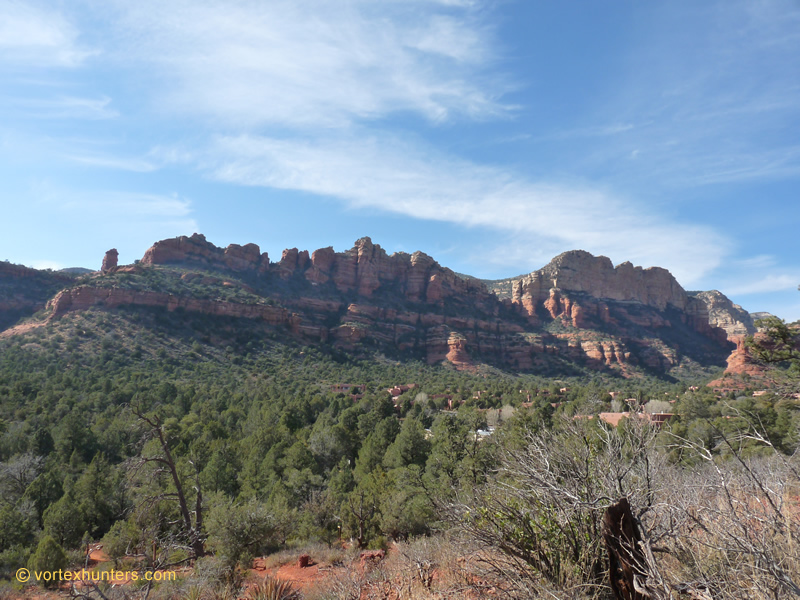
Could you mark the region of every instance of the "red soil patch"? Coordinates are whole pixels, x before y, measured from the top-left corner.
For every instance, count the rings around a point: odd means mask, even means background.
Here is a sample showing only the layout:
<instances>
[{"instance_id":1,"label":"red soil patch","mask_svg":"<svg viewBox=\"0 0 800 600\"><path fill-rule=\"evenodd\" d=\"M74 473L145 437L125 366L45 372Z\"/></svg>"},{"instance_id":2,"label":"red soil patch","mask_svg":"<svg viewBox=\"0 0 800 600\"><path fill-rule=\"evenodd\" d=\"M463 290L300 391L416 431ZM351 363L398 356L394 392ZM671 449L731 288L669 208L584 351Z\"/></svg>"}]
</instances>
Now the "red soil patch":
<instances>
[{"instance_id":1,"label":"red soil patch","mask_svg":"<svg viewBox=\"0 0 800 600\"><path fill-rule=\"evenodd\" d=\"M266 558L256 558L253 562L251 573L258 580L271 576L281 580L291 582L294 587L301 591L306 591L322 580L328 577L337 570L345 570L345 567L336 567L329 565L320 564L310 561L308 567L300 567L297 560L276 568L266 569Z\"/></svg>"},{"instance_id":2,"label":"red soil patch","mask_svg":"<svg viewBox=\"0 0 800 600\"><path fill-rule=\"evenodd\" d=\"M103 547L100 543L96 545L90 547L88 564L91 568L91 566L95 566L102 562L106 562L110 560L107 554L103 551Z\"/></svg>"}]
</instances>

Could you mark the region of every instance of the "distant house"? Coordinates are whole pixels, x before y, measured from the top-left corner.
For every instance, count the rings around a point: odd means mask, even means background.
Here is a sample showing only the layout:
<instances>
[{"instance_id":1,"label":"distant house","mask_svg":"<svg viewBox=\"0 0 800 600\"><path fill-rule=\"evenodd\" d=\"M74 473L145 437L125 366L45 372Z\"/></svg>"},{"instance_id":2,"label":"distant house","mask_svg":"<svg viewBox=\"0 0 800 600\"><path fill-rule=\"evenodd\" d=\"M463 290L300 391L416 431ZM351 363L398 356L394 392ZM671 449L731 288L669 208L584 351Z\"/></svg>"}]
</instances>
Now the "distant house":
<instances>
[{"instance_id":1,"label":"distant house","mask_svg":"<svg viewBox=\"0 0 800 600\"><path fill-rule=\"evenodd\" d=\"M650 423L655 426L660 427L665 423L669 421L674 415L674 413L652 413L646 416Z\"/></svg>"},{"instance_id":2,"label":"distant house","mask_svg":"<svg viewBox=\"0 0 800 600\"><path fill-rule=\"evenodd\" d=\"M629 418L632 414L638 418L645 420L655 427L660 427L674 416L674 413L631 413L627 411L625 412L605 412L598 415L599 419L613 427L617 427L623 418Z\"/></svg>"},{"instance_id":3,"label":"distant house","mask_svg":"<svg viewBox=\"0 0 800 600\"><path fill-rule=\"evenodd\" d=\"M404 385L396 385L392 388L388 388L387 391L392 397L396 397L409 390L416 388L416 383Z\"/></svg>"},{"instance_id":4,"label":"distant house","mask_svg":"<svg viewBox=\"0 0 800 600\"><path fill-rule=\"evenodd\" d=\"M598 415L599 419L606 423L614 427L618 426L620 421L624 418L628 418L630 416L630 412L603 412Z\"/></svg>"}]
</instances>

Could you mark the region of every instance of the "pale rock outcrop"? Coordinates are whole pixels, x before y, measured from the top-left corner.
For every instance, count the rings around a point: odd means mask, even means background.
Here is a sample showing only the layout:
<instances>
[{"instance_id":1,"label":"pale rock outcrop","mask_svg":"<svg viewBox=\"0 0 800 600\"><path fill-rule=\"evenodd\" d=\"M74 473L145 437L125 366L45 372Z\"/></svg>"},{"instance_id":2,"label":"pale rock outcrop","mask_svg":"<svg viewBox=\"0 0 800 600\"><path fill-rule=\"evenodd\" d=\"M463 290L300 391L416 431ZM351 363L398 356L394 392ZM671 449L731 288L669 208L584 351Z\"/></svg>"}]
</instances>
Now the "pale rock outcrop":
<instances>
[{"instance_id":1,"label":"pale rock outcrop","mask_svg":"<svg viewBox=\"0 0 800 600\"><path fill-rule=\"evenodd\" d=\"M635 267L628 261L615 267L607 257L601 256L596 257L582 250L564 252L555 258L546 266L516 281L512 288L512 301L523 306L540 303L549 297L551 289L557 288L565 292L576 292L583 293L598 299L607 299L622 302L637 302L663 311L669 305L684 311L688 302L688 295L667 270L657 267L647 268Z\"/></svg>"},{"instance_id":2,"label":"pale rock outcrop","mask_svg":"<svg viewBox=\"0 0 800 600\"><path fill-rule=\"evenodd\" d=\"M709 321L712 326L719 327L725 330L729 340L733 341L742 336L752 335L757 331L752 316L740 306L734 303L722 293L716 290L697 292L696 297L703 301L707 308Z\"/></svg>"}]
</instances>

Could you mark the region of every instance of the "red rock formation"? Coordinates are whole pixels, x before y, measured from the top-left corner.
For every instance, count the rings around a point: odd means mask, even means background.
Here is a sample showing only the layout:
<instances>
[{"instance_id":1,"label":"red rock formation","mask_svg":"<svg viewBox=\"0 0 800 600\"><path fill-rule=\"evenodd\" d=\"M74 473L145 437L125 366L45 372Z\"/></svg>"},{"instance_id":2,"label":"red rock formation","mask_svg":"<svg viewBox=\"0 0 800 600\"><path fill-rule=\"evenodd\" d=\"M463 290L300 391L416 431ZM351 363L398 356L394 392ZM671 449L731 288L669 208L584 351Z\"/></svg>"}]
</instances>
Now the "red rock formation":
<instances>
[{"instance_id":1,"label":"red rock formation","mask_svg":"<svg viewBox=\"0 0 800 600\"><path fill-rule=\"evenodd\" d=\"M171 312L179 308L187 311L220 316L239 317L262 320L272 325L291 325L296 318L284 308L255 304L247 304L219 301L203 300L190 297L176 296L164 293L131 290L116 288L100 288L85 286L61 290L46 306L52 310L50 320L58 319L69 311L84 310L94 307L112 308L129 305L164 307Z\"/></svg>"},{"instance_id":2,"label":"red rock formation","mask_svg":"<svg viewBox=\"0 0 800 600\"><path fill-rule=\"evenodd\" d=\"M607 324L633 323L648 328L672 327L672 323L661 314L668 309L676 309L682 321L698 332L724 344L726 340L724 332L709 323L708 307L702 299L689 296L667 270L656 267L643 269L626 262L614 267L607 257L596 257L584 251L572 251L561 254L543 268L513 282L510 301L534 326L538 321L539 306L553 319L561 316L577 328L591 327L598 321ZM641 311L636 307L644 307L651 310ZM618 313L621 318L614 318L613 312ZM632 310L625 309L628 304Z\"/></svg>"},{"instance_id":3,"label":"red rock formation","mask_svg":"<svg viewBox=\"0 0 800 600\"><path fill-rule=\"evenodd\" d=\"M106 273L116 269L118 265L118 251L115 249L109 249L105 254L103 259L101 268L101 272Z\"/></svg>"},{"instance_id":4,"label":"red rock formation","mask_svg":"<svg viewBox=\"0 0 800 600\"><path fill-rule=\"evenodd\" d=\"M610 340L603 341L585 341L581 342L581 347L583 351L589 359L605 365L610 366L617 364L621 365L629 362L631 353L621 342Z\"/></svg>"},{"instance_id":5,"label":"red rock formation","mask_svg":"<svg viewBox=\"0 0 800 600\"><path fill-rule=\"evenodd\" d=\"M637 269L626 263L614 269L607 259L580 252L562 254L546 267L516 281L511 301L501 302L478 280L462 278L421 252L388 254L368 238L359 239L351 250L337 254L332 248L319 249L312 254L292 248L283 252L280 262L270 264L255 244L218 249L198 234L155 243L135 269L144 271L152 265L177 264L246 273L249 286L230 273L216 277L186 270L181 277L215 287L240 287L254 295L267 294L285 307L223 302L116 288L77 288L60 293L51 303L54 319L66 312L97 306L144 305L257 319L285 327L295 335L325 341L351 352L379 348L418 351L432 364L447 361L459 368L473 368L472 356L512 368L529 369L548 361L549 354L595 366L625 371L638 364L667 370L681 359L676 349L658 340L657 330L672 327L687 331L686 325L710 339L722 331L710 327L704 302L687 296L664 269ZM631 291L611 289L605 278L631 286ZM545 329L555 318L568 326ZM650 331L645 341L636 338L642 327ZM276 281L276 276L294 281L292 287Z\"/></svg>"},{"instance_id":6,"label":"red rock formation","mask_svg":"<svg viewBox=\"0 0 800 600\"><path fill-rule=\"evenodd\" d=\"M184 264L196 264L210 268L227 269L238 272L251 270L265 273L269 266L269 259L266 253L261 254L258 246L254 244L247 244L243 247L233 243L225 249L219 248L208 242L202 234L195 233L190 237L183 236L159 241L146 251L139 264L145 265Z\"/></svg>"},{"instance_id":7,"label":"red rock formation","mask_svg":"<svg viewBox=\"0 0 800 600\"><path fill-rule=\"evenodd\" d=\"M727 359L727 367L724 373L734 375L748 375L752 377L761 377L765 374L766 370L764 366L757 363L747 347L745 341L745 337L741 336L735 339L736 343L736 348Z\"/></svg>"},{"instance_id":8,"label":"red rock formation","mask_svg":"<svg viewBox=\"0 0 800 600\"><path fill-rule=\"evenodd\" d=\"M550 289L557 288L564 292L580 292L598 299L607 299L625 302L637 302L663 311L668 305L683 310L687 305L688 297L682 288L667 270L656 267L643 269L626 262L614 267L609 259L603 256L596 257L587 252L579 250L564 253L553 259L547 266L516 281L512 289L512 302L522 305L537 305L549 297Z\"/></svg>"},{"instance_id":9,"label":"red rock formation","mask_svg":"<svg viewBox=\"0 0 800 600\"><path fill-rule=\"evenodd\" d=\"M330 280L331 272L336 259L336 255L332 247L315 250L311 256L311 267L306 271L305 276L309 281L315 284L323 284Z\"/></svg>"},{"instance_id":10,"label":"red rock formation","mask_svg":"<svg viewBox=\"0 0 800 600\"><path fill-rule=\"evenodd\" d=\"M252 242L242 246L235 244L230 244L224 251L224 265L234 271L247 271L261 264L262 258L268 265L268 258L266 254L262 255L258 246Z\"/></svg>"},{"instance_id":11,"label":"red rock formation","mask_svg":"<svg viewBox=\"0 0 800 600\"><path fill-rule=\"evenodd\" d=\"M447 360L458 368L461 369L472 366L473 363L466 350L467 343L464 337L465 336L452 332L448 338L447 344L449 349L446 356Z\"/></svg>"}]
</instances>

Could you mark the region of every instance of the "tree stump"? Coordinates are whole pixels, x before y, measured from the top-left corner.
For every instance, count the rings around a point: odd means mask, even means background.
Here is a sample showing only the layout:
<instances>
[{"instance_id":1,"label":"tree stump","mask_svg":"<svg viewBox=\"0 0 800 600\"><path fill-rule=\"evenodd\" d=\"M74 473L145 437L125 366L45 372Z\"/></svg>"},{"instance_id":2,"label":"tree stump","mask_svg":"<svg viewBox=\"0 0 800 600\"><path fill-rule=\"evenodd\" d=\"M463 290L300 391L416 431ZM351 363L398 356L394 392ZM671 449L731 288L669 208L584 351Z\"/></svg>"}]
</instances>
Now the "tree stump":
<instances>
[{"instance_id":1,"label":"tree stump","mask_svg":"<svg viewBox=\"0 0 800 600\"><path fill-rule=\"evenodd\" d=\"M622 498L607 508L603 518L602 534L608 551L610 572L610 584L616 600L648 600L650 595L642 591L642 585L636 585L646 581L647 572L645 558L640 545L642 538L634 519L627 498Z\"/></svg>"}]
</instances>

